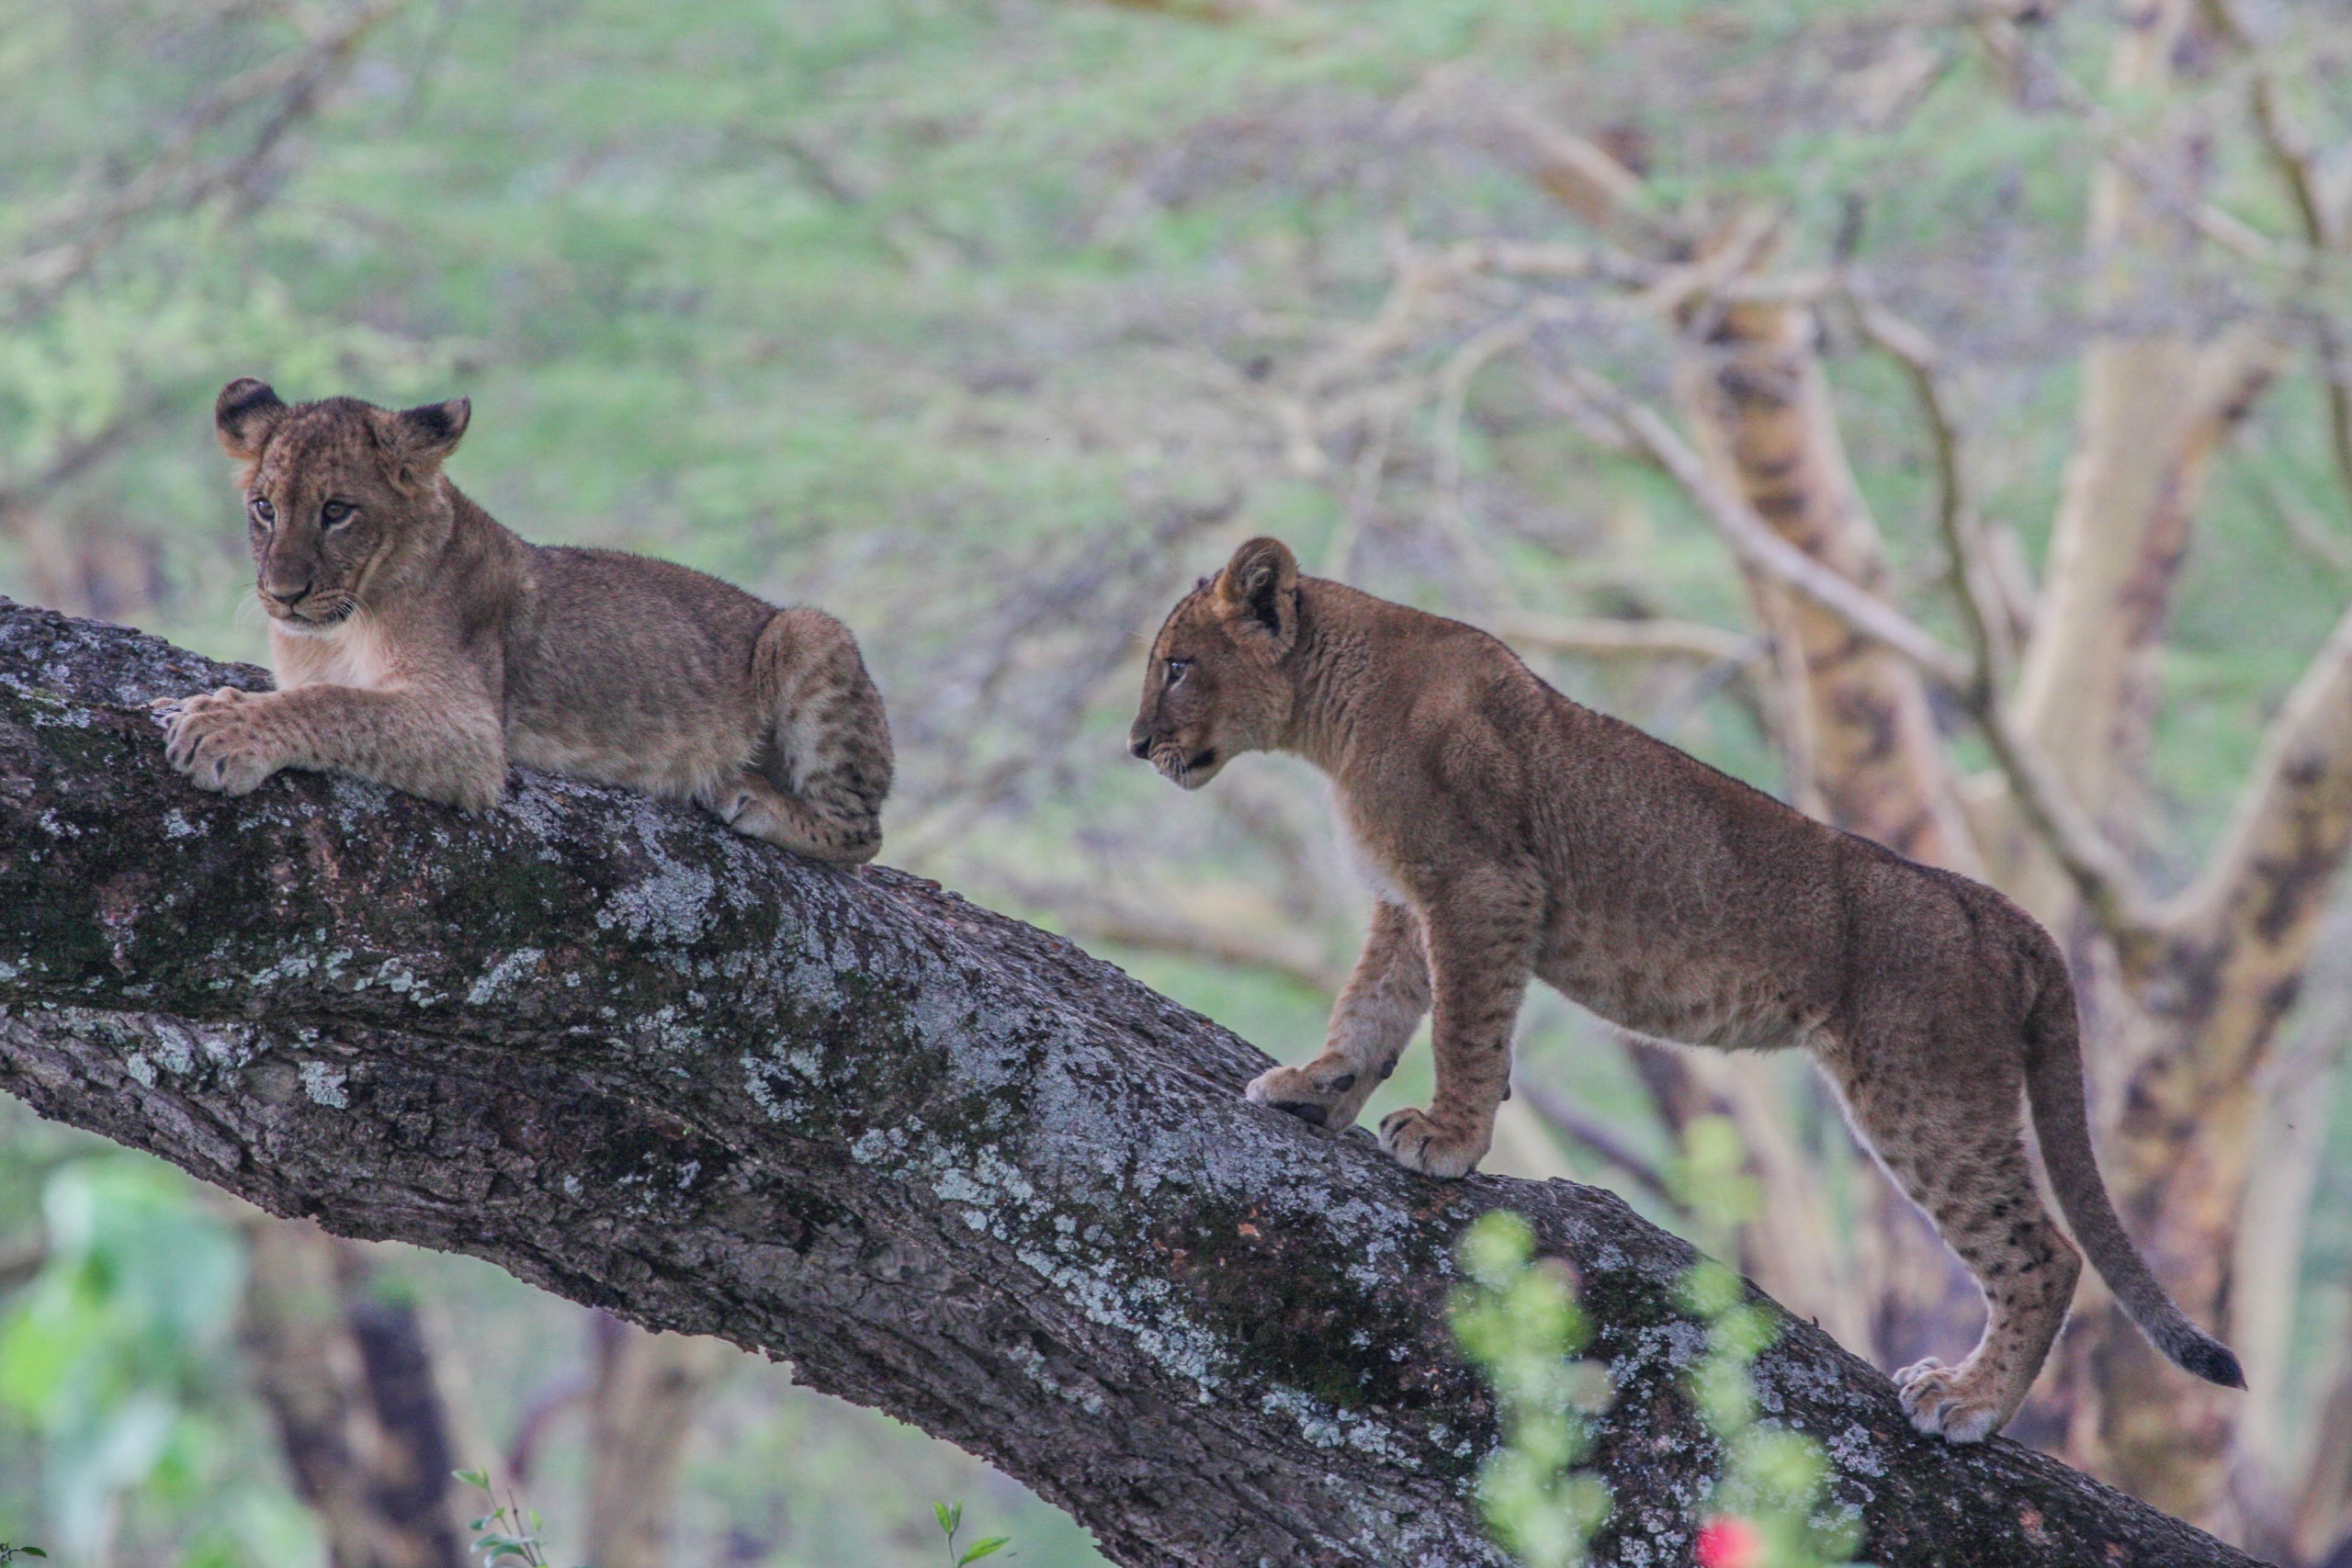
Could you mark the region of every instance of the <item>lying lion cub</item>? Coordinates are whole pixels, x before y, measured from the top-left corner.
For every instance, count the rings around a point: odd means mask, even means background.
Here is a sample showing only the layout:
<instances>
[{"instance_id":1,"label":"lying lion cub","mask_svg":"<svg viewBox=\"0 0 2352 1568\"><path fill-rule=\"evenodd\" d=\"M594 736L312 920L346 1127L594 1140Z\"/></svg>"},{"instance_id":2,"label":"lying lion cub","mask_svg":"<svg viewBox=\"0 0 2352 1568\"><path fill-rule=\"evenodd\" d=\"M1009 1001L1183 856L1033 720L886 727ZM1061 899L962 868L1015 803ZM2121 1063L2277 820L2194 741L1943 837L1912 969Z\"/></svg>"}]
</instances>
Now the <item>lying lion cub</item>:
<instances>
[{"instance_id":1,"label":"lying lion cub","mask_svg":"<svg viewBox=\"0 0 2352 1568\"><path fill-rule=\"evenodd\" d=\"M166 750L172 764L200 787L243 795L280 768L342 772L473 811L500 801L509 762L698 802L740 831L818 860L856 864L875 855L894 760L882 703L846 627L816 609L776 609L726 583L680 566L605 550L533 547L469 502L440 470L469 423L466 399L393 412L346 397L289 406L259 379L231 382L215 405L219 440L242 468L260 604L267 614L277 692L252 694L228 688L172 705Z\"/></svg>"},{"instance_id":2,"label":"lying lion cub","mask_svg":"<svg viewBox=\"0 0 2352 1568\"><path fill-rule=\"evenodd\" d=\"M2059 949L2033 920L1996 891L1824 826L1632 728L1566 700L1481 631L1300 574L1289 548L1261 537L1177 604L1154 643L1131 748L1182 788L1200 788L1238 753L1272 749L1302 755L1331 776L1342 824L1379 883L1370 937L1313 1063L1267 1071L1248 1096L1332 1129L1350 1124L1432 1006L1437 1092L1430 1109L1396 1111L1380 1127L1383 1145L1413 1170L1458 1178L1485 1156L1509 1078L1513 1025L1531 976L1632 1032L1731 1050L1806 1044L1837 1087L1853 1123L1975 1275L1989 1304L1983 1339L1957 1369L1928 1359L1897 1374L1905 1407L1919 1430L1971 1442L1999 1429L2017 1411L2068 1313L2081 1257L2042 1208L2021 1140L2019 1093L2030 1102L2048 1178L2075 1234L2131 1316L2177 1365L2219 1384L2245 1386L2234 1356L2186 1321L2122 1232L2094 1162L2086 1124L2075 999Z\"/></svg>"}]
</instances>

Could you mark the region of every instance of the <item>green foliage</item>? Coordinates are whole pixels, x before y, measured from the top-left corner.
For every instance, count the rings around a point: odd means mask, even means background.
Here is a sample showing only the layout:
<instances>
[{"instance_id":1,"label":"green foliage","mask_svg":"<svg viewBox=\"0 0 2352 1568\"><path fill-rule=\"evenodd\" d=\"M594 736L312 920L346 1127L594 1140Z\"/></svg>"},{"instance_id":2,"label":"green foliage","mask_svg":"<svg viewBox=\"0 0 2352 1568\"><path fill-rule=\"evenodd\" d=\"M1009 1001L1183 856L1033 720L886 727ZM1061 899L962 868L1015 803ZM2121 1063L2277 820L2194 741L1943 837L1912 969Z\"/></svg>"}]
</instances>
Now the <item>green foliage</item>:
<instances>
[{"instance_id":1,"label":"green foliage","mask_svg":"<svg viewBox=\"0 0 2352 1568\"><path fill-rule=\"evenodd\" d=\"M943 1535L946 1560L952 1568L965 1568L971 1563L994 1555L1010 1546L1012 1538L1002 1535L980 1538L959 1551L956 1541L962 1522L963 1504L959 1501L953 1505L934 1502L933 1506L934 1518Z\"/></svg>"},{"instance_id":2,"label":"green foliage","mask_svg":"<svg viewBox=\"0 0 2352 1568\"><path fill-rule=\"evenodd\" d=\"M1801 1433L1759 1419L1752 1364L1777 1337L1773 1315L1733 1269L1707 1258L1690 1269L1680 1285L1681 1305L1707 1325L1708 1351L1685 1375L1693 1404L1722 1449L1722 1471L1707 1503L1698 1552L1703 1568L1834 1568L1850 1562L1860 1537L1860 1518L1824 1511L1827 1462L1819 1442ZM1703 1244L1726 1250L1757 1205L1757 1188L1745 1170L1746 1151L1736 1128L1726 1117L1706 1116L1690 1122L1672 1183L1693 1215Z\"/></svg>"},{"instance_id":3,"label":"green foliage","mask_svg":"<svg viewBox=\"0 0 2352 1568\"><path fill-rule=\"evenodd\" d=\"M117 1495L140 1487L193 1501L217 1481L223 1351L232 1330L243 1268L243 1247L233 1230L206 1211L192 1182L155 1162L102 1154L59 1166L42 1186L42 1206L51 1250L43 1268L0 1320L0 1404L40 1432L49 1459L45 1475L49 1513L62 1546L77 1559L100 1553Z\"/></svg>"},{"instance_id":4,"label":"green foliage","mask_svg":"<svg viewBox=\"0 0 2352 1568\"><path fill-rule=\"evenodd\" d=\"M1468 1281L1455 1295L1452 1318L1458 1343L1496 1389L1503 1439L1481 1466L1479 1494L1495 1537L1531 1568L1564 1568L1585 1562L1589 1541L1609 1515L1610 1493L1599 1474L1577 1467L1590 1450L1590 1419L1607 1408L1609 1387L1601 1367L1577 1359L1589 1335L1563 1266L1533 1258L1533 1235L1519 1215L1496 1210L1482 1216L1464 1235L1458 1255ZM1681 1305L1707 1326L1707 1350L1684 1377L1693 1406L1722 1449L1722 1472L1702 1512L1697 1549L1702 1568L1837 1568L1852 1561L1860 1520L1825 1508L1826 1457L1814 1439L1759 1418L1752 1365L1776 1335L1770 1309L1749 1299L1745 1282L1735 1270L1709 1258L1691 1269L1680 1285ZM1753 1211L1755 1191L1737 1130L1724 1118L1706 1116L1690 1123L1674 1182L1703 1236L1724 1247Z\"/></svg>"},{"instance_id":5,"label":"green foliage","mask_svg":"<svg viewBox=\"0 0 2352 1568\"><path fill-rule=\"evenodd\" d=\"M1458 1256L1470 1282L1457 1292L1451 1309L1454 1332L1464 1351L1493 1382L1500 1412L1503 1441L1481 1465L1478 1484L1482 1506L1498 1539L1532 1568L1562 1568L1583 1562L1589 1539L1607 1516L1611 1495L1599 1475L1575 1468L1589 1449L1589 1417L1605 1408L1609 1386L1602 1368L1575 1359L1589 1334L1568 1281L1557 1268L1531 1262L1533 1237L1522 1218L1503 1210L1484 1214L1464 1235Z\"/></svg>"},{"instance_id":6,"label":"green foliage","mask_svg":"<svg viewBox=\"0 0 2352 1568\"><path fill-rule=\"evenodd\" d=\"M469 1550L479 1558L483 1568L548 1568L548 1560L542 1537L544 1525L538 1511L523 1506L513 1485L507 1486L505 1502L501 1503L485 1468L452 1472L454 1479L482 1494L492 1511L469 1521L468 1529L475 1535Z\"/></svg>"}]
</instances>

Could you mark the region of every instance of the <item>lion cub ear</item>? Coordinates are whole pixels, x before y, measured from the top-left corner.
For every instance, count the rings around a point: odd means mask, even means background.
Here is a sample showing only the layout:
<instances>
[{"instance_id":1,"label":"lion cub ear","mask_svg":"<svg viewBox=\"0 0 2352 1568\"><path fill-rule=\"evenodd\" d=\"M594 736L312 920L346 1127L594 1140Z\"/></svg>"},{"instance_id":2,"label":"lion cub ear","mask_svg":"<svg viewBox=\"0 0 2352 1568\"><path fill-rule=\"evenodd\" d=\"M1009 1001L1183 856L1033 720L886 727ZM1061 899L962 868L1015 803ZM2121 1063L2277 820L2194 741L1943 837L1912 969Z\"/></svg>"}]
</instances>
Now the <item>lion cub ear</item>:
<instances>
[{"instance_id":1,"label":"lion cub ear","mask_svg":"<svg viewBox=\"0 0 2352 1568\"><path fill-rule=\"evenodd\" d=\"M437 403L419 405L388 416L387 442L401 479L408 484L420 486L433 477L447 456L457 447L470 422L470 400L462 397Z\"/></svg>"},{"instance_id":2,"label":"lion cub ear","mask_svg":"<svg viewBox=\"0 0 2352 1568\"><path fill-rule=\"evenodd\" d=\"M220 393L215 405L216 433L221 447L232 457L244 463L256 462L288 407L268 384L255 378L246 377L231 381Z\"/></svg>"},{"instance_id":3,"label":"lion cub ear","mask_svg":"<svg viewBox=\"0 0 2352 1568\"><path fill-rule=\"evenodd\" d=\"M1296 633L1298 568L1294 553L1280 540L1261 536L1242 544L1217 579L1215 595L1221 605L1248 616L1286 649Z\"/></svg>"}]
</instances>

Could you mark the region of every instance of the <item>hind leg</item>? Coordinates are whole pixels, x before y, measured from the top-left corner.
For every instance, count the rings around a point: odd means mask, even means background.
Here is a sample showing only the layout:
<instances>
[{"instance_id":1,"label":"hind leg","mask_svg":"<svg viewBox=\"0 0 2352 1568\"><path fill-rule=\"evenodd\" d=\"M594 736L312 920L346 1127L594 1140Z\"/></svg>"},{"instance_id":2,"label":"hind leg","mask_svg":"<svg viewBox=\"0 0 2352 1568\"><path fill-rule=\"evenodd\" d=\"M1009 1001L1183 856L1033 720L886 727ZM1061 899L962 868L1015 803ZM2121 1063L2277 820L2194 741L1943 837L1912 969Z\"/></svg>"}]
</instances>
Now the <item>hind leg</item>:
<instances>
[{"instance_id":1,"label":"hind leg","mask_svg":"<svg viewBox=\"0 0 2352 1568\"><path fill-rule=\"evenodd\" d=\"M1352 1124L1373 1090L1391 1074L1397 1059L1430 1004L1430 979L1418 924L1408 908L1384 900L1376 904L1365 946L1331 1016L1322 1054L1303 1067L1274 1067L1252 1081L1245 1093L1250 1100L1265 1103L1335 1131Z\"/></svg>"},{"instance_id":2,"label":"hind leg","mask_svg":"<svg viewBox=\"0 0 2352 1568\"><path fill-rule=\"evenodd\" d=\"M892 781L893 755L884 706L848 629L833 617L810 608L780 611L763 630L754 655L754 678L772 723L766 741L751 767L706 803L733 829L811 858L851 865L871 860L881 845L879 812Z\"/></svg>"},{"instance_id":3,"label":"hind leg","mask_svg":"<svg viewBox=\"0 0 2352 1568\"><path fill-rule=\"evenodd\" d=\"M1848 1096L1855 1121L1885 1167L1973 1274L1987 1303L1987 1323L1976 1347L1955 1367L1929 1358L1894 1374L1905 1412L1917 1430L1958 1442L1978 1441L2004 1427L2021 1404L2067 1315L2081 1267L2080 1254L2042 1206L2020 1135L2018 1086L2013 1075L1996 1074L1962 1103Z\"/></svg>"}]
</instances>

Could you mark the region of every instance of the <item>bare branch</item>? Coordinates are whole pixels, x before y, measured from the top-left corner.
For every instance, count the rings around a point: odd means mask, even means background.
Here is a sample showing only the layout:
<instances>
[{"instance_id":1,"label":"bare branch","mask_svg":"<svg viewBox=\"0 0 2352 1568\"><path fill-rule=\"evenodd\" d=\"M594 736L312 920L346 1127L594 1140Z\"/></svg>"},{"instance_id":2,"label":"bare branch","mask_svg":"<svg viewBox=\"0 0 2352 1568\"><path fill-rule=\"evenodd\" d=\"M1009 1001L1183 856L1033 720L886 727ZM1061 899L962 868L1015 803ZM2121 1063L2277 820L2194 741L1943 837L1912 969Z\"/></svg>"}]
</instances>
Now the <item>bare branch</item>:
<instances>
[{"instance_id":1,"label":"bare branch","mask_svg":"<svg viewBox=\"0 0 2352 1568\"><path fill-rule=\"evenodd\" d=\"M2271 60L2239 14L2236 0L2202 0L2202 9L2216 31L2244 51L2248 61L2249 111L2267 156L2278 175L2296 212L2305 243L2315 252L2326 249L2333 241L2315 152L2287 125Z\"/></svg>"},{"instance_id":2,"label":"bare branch","mask_svg":"<svg viewBox=\"0 0 2352 1568\"><path fill-rule=\"evenodd\" d=\"M1847 620L1860 631L1911 659L1933 678L1951 687L1963 688L1973 675L1965 661L1895 610L1781 538L1744 502L1713 480L1702 459L1657 412L1629 398L1605 379L1581 367L1570 367L1566 373L1578 393L1616 422L1647 459L1679 483L1738 558Z\"/></svg>"},{"instance_id":3,"label":"bare branch","mask_svg":"<svg viewBox=\"0 0 2352 1568\"><path fill-rule=\"evenodd\" d=\"M2222 944L2234 928L2250 928L2251 940L2230 944L2244 963L2277 963L2283 974L2299 975L2315 920L2318 901L2352 849L2352 609L2348 609L2300 679L2266 734L2227 831L2201 875L2168 909L2165 923L2177 941L2194 948Z\"/></svg>"},{"instance_id":4,"label":"bare branch","mask_svg":"<svg viewBox=\"0 0 2352 1568\"><path fill-rule=\"evenodd\" d=\"M1968 710L1979 724L2032 825L2073 879L2094 915L2125 952L2143 952L2153 921L2150 905L2130 866L2072 795L2056 771L2009 716L1978 671L1898 612L1781 539L1743 500L1716 484L1701 459L1655 411L1628 398L1611 383L1579 366L1567 371L1579 392L1617 421L1646 457L1684 488L1740 558L1841 617L1852 627L1914 660L1927 677Z\"/></svg>"},{"instance_id":5,"label":"bare branch","mask_svg":"<svg viewBox=\"0 0 2352 1568\"><path fill-rule=\"evenodd\" d=\"M1958 420L1942 386L1938 350L1925 333L1876 302L1855 297L1854 313L1866 336L1905 370L1928 427L1937 471L1937 519L1981 682L1996 692L2008 690L2016 666L2016 649L2010 636L2011 625L1992 557L1966 489L1962 434Z\"/></svg>"},{"instance_id":6,"label":"bare branch","mask_svg":"<svg viewBox=\"0 0 2352 1568\"><path fill-rule=\"evenodd\" d=\"M1731 662L1746 667L1767 658L1770 641L1761 636L1728 631L1701 623L1674 620L1557 616L1510 609L1496 615L1491 628L1502 638L1555 652L1599 658L1678 658L1707 662Z\"/></svg>"},{"instance_id":7,"label":"bare branch","mask_svg":"<svg viewBox=\"0 0 2352 1568\"><path fill-rule=\"evenodd\" d=\"M149 210L170 204L187 209L244 182L293 127L314 112L324 91L345 70L366 37L405 6L406 0L368 0L330 27L312 34L300 48L229 80L192 108L165 145L127 183L52 220L47 227L58 237L0 267L0 293L17 293L11 308L19 318L40 309L96 262L131 222ZM207 167L198 165L203 136L244 107L273 98L277 100L249 141L237 152Z\"/></svg>"},{"instance_id":8,"label":"bare branch","mask_svg":"<svg viewBox=\"0 0 2352 1568\"><path fill-rule=\"evenodd\" d=\"M1975 30L1998 62L2013 70L2030 64L2037 81L2048 84L2059 104L2090 129L2103 153L2157 205L2226 250L2249 261L2268 265L2280 259L2280 248L2258 231L2209 201L2185 194L2167 175L2160 160L2131 137L2104 107L2063 70L2059 63L2033 46L2013 18L1996 15L1980 19Z\"/></svg>"}]
</instances>

